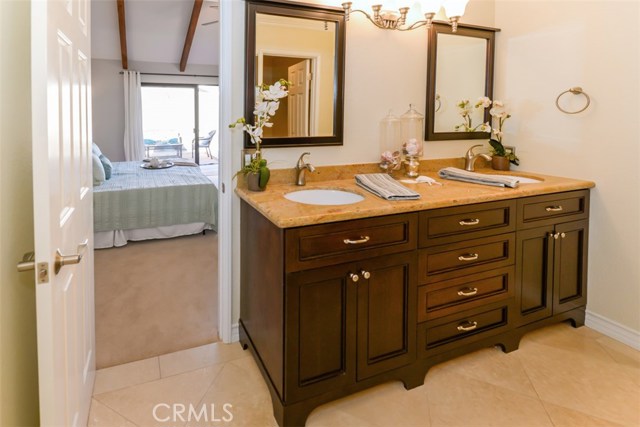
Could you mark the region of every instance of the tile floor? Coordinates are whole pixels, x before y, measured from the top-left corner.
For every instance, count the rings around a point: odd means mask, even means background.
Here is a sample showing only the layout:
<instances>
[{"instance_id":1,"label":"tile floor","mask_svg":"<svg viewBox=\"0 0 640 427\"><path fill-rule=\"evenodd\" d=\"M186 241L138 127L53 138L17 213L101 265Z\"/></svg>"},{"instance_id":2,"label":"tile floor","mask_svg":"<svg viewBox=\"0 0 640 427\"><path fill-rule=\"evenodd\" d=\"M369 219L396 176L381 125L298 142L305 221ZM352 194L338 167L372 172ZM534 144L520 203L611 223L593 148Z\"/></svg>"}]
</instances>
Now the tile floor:
<instances>
[{"instance_id":1,"label":"tile floor","mask_svg":"<svg viewBox=\"0 0 640 427\"><path fill-rule=\"evenodd\" d=\"M307 426L386 426L510 426L640 426L640 352L624 345L586 327L575 329L565 323L532 332L523 338L519 350L506 354L495 348L482 350L436 366L427 373L425 385L407 392L399 382L387 383L319 407L308 417ZM190 427L213 426L275 426L267 388L253 359L236 344L213 344L98 371L88 426L181 426ZM170 414L182 411L182 404L186 409L181 418ZM188 411L191 406L193 411L189 422Z\"/></svg>"}]
</instances>

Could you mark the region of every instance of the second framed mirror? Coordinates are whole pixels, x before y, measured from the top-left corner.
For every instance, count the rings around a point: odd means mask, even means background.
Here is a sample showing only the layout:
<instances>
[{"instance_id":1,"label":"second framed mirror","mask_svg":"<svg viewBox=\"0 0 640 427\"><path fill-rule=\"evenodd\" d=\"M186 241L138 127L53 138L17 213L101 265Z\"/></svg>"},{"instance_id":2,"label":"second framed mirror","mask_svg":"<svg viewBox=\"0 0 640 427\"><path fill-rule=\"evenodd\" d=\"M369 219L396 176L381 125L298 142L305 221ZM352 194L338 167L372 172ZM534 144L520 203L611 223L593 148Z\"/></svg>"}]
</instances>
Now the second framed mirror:
<instances>
[{"instance_id":1,"label":"second framed mirror","mask_svg":"<svg viewBox=\"0 0 640 427\"><path fill-rule=\"evenodd\" d=\"M290 80L289 96L281 100L279 110L273 118L273 127L264 129L262 146L269 147L310 146L317 145L342 145L343 123L344 41L345 33L344 12L341 8L319 7L289 2L253 0L247 2L247 18L245 103L246 119L253 117L256 89L258 84L270 84L280 79ZM245 148L251 148L252 144L246 137Z\"/></svg>"}]
</instances>

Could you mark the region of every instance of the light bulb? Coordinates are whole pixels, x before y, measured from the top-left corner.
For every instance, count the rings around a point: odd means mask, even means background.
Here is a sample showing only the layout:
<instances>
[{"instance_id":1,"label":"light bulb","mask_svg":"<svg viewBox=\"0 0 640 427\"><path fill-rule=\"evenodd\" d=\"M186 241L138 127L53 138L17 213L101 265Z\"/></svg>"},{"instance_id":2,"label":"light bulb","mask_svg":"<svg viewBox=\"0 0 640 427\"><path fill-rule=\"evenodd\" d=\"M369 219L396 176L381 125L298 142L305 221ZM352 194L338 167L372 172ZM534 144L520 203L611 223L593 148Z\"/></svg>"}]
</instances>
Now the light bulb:
<instances>
[{"instance_id":1,"label":"light bulb","mask_svg":"<svg viewBox=\"0 0 640 427\"><path fill-rule=\"evenodd\" d=\"M446 15L449 17L459 17L463 16L468 0L445 0L444 6Z\"/></svg>"}]
</instances>

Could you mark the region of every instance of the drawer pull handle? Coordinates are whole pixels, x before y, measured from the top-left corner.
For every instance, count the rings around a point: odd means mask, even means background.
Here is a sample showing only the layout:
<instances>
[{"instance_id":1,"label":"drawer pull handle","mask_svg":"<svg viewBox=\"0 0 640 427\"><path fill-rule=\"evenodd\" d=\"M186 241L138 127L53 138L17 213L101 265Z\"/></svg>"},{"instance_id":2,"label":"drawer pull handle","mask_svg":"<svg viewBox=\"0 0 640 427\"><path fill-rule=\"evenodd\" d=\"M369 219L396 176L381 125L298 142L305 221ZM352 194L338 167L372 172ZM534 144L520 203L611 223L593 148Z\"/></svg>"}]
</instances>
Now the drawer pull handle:
<instances>
[{"instance_id":1,"label":"drawer pull handle","mask_svg":"<svg viewBox=\"0 0 640 427\"><path fill-rule=\"evenodd\" d=\"M558 212L563 211L563 207L560 205L556 205L558 206L549 206L544 209L548 212Z\"/></svg>"},{"instance_id":2,"label":"drawer pull handle","mask_svg":"<svg viewBox=\"0 0 640 427\"><path fill-rule=\"evenodd\" d=\"M463 323L462 323L457 326L457 330L459 331L466 332L471 331L477 328L479 324L475 321L471 322L467 321Z\"/></svg>"},{"instance_id":3,"label":"drawer pull handle","mask_svg":"<svg viewBox=\"0 0 640 427\"><path fill-rule=\"evenodd\" d=\"M462 289L457 292L457 295L467 297L476 295L478 293L478 289L474 287L475 288L468 288Z\"/></svg>"},{"instance_id":4,"label":"drawer pull handle","mask_svg":"<svg viewBox=\"0 0 640 427\"><path fill-rule=\"evenodd\" d=\"M477 253L472 253L474 254L468 253L470 254L461 255L457 258L461 261L465 261L465 262L478 260L479 256Z\"/></svg>"},{"instance_id":5,"label":"drawer pull handle","mask_svg":"<svg viewBox=\"0 0 640 427\"><path fill-rule=\"evenodd\" d=\"M349 276L350 278L354 283L358 282L359 278L360 277L356 274L352 273L351 272Z\"/></svg>"},{"instance_id":6,"label":"drawer pull handle","mask_svg":"<svg viewBox=\"0 0 640 427\"><path fill-rule=\"evenodd\" d=\"M367 242L371 239L370 238L369 236L360 236L360 238L356 240L346 239L343 240L344 244L348 244L347 245L351 244L355 245L356 244L362 244Z\"/></svg>"},{"instance_id":7,"label":"drawer pull handle","mask_svg":"<svg viewBox=\"0 0 640 427\"><path fill-rule=\"evenodd\" d=\"M477 225L480 223L480 219L476 218L474 219L466 219L459 221L459 224L462 226L466 226Z\"/></svg>"},{"instance_id":8,"label":"drawer pull handle","mask_svg":"<svg viewBox=\"0 0 640 427\"><path fill-rule=\"evenodd\" d=\"M364 279L369 279L371 276L370 272L369 272L365 270L361 270L361 274Z\"/></svg>"}]
</instances>

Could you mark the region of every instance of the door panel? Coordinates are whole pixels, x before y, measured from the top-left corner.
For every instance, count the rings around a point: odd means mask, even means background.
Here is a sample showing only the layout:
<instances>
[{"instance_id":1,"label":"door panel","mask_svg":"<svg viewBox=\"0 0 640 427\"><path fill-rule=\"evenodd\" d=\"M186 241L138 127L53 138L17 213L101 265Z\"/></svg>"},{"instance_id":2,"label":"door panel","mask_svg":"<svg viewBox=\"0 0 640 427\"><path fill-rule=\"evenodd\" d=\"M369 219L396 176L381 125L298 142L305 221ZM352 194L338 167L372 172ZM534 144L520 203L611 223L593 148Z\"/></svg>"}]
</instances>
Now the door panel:
<instances>
[{"instance_id":1,"label":"door panel","mask_svg":"<svg viewBox=\"0 0 640 427\"><path fill-rule=\"evenodd\" d=\"M586 304L587 258L588 230L588 220L574 222L561 224L556 226L556 232L560 236L555 242L554 293L554 315Z\"/></svg>"},{"instance_id":2,"label":"door panel","mask_svg":"<svg viewBox=\"0 0 640 427\"><path fill-rule=\"evenodd\" d=\"M516 323L522 325L551 316L552 312L553 248L553 238L549 237L552 229L544 227L518 232L516 240L517 252L516 257L518 261L516 267Z\"/></svg>"},{"instance_id":3,"label":"door panel","mask_svg":"<svg viewBox=\"0 0 640 427\"><path fill-rule=\"evenodd\" d=\"M36 296L40 401L40 419L43 426L63 425L74 426L86 425L92 392L95 369L92 242L93 238L91 146L90 99L90 2L86 0L72 1L33 2L31 8L31 68L33 179L35 248L37 266L47 265L49 277L36 284ZM84 254L78 264L63 266L57 273L54 267L57 251L64 255Z\"/></svg>"},{"instance_id":4,"label":"door panel","mask_svg":"<svg viewBox=\"0 0 640 427\"><path fill-rule=\"evenodd\" d=\"M343 387L354 381L354 376L355 304L355 285L348 277L349 265L339 266L290 274L287 279L286 290L286 350L285 354L287 370L285 374L285 401L295 401L323 393L338 387Z\"/></svg>"},{"instance_id":5,"label":"door panel","mask_svg":"<svg viewBox=\"0 0 640 427\"><path fill-rule=\"evenodd\" d=\"M373 260L359 264L358 271L362 279L357 284L358 291L357 370L357 379L361 380L385 371L406 365L415 359L417 278L417 261L415 251ZM369 279L364 279L364 272L370 273Z\"/></svg>"}]
</instances>

